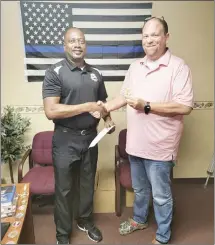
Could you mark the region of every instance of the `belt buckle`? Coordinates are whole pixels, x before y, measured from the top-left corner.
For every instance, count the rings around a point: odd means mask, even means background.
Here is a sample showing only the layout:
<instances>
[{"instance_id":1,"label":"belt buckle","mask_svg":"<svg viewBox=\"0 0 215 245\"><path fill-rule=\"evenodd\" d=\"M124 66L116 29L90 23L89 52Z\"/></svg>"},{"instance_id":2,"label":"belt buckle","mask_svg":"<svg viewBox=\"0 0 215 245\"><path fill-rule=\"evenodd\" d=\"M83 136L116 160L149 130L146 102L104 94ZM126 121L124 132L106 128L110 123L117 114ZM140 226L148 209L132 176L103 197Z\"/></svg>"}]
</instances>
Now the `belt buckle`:
<instances>
[{"instance_id":1,"label":"belt buckle","mask_svg":"<svg viewBox=\"0 0 215 245\"><path fill-rule=\"evenodd\" d=\"M81 135L84 135L82 136L86 135L86 130L81 130Z\"/></svg>"}]
</instances>

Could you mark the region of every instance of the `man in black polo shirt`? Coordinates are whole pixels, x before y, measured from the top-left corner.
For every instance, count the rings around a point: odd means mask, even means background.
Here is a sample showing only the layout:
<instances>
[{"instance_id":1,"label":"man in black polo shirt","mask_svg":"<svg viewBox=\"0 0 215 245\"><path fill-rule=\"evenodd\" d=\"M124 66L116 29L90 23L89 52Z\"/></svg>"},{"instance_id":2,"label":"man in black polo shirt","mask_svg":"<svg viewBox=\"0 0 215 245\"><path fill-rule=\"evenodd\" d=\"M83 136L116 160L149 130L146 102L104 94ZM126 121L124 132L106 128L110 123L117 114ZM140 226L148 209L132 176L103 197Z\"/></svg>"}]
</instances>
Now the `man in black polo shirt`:
<instances>
[{"instance_id":1,"label":"man in black polo shirt","mask_svg":"<svg viewBox=\"0 0 215 245\"><path fill-rule=\"evenodd\" d=\"M90 113L101 113L105 122L106 127L114 125L110 117L101 106L97 105L98 100L105 101L107 97L106 91L102 77L99 71L83 61L86 51L86 44L84 35L78 28L71 28L66 31L64 38L64 47L66 58L54 65L46 71L45 78L43 84L43 97L45 113L48 119L53 120L55 127L53 139L53 161L55 176L55 207L54 218L56 226L56 236L58 244L65 244L69 243L69 238L72 231L72 224L74 209L72 205L78 194L79 204L77 218L77 225L80 230L87 232L89 238L96 242L102 241L102 235L99 229L94 225L92 217L93 209L94 182L97 165L98 151L97 146L88 149L90 143L95 137L97 133L97 127L99 120L93 117ZM79 177L78 180L79 189L78 193L74 193L74 179L75 175Z\"/></svg>"}]
</instances>

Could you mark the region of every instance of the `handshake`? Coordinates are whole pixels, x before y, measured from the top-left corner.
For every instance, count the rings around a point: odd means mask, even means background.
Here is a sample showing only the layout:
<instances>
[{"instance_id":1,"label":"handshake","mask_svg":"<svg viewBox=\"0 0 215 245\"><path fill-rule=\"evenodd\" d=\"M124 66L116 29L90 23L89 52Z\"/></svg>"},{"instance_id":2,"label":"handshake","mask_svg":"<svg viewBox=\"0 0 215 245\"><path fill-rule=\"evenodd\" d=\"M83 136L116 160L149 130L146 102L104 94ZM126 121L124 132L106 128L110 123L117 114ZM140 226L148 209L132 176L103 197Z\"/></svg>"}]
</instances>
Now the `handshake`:
<instances>
[{"instance_id":1,"label":"handshake","mask_svg":"<svg viewBox=\"0 0 215 245\"><path fill-rule=\"evenodd\" d=\"M88 110L90 114L94 117L98 119L103 118L109 114L108 109L107 111L107 106L102 101L98 101L96 102L90 102L88 103L89 107L89 110Z\"/></svg>"}]
</instances>

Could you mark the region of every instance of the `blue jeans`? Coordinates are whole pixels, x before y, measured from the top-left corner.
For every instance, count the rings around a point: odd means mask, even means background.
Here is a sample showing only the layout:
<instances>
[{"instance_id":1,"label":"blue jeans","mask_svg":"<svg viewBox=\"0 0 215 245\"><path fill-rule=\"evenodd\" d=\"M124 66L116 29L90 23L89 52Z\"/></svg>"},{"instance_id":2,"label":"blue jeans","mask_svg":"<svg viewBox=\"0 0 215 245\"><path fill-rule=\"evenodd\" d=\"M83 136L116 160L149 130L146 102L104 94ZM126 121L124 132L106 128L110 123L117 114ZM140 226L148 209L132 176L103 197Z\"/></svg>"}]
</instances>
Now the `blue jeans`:
<instances>
[{"instance_id":1,"label":"blue jeans","mask_svg":"<svg viewBox=\"0 0 215 245\"><path fill-rule=\"evenodd\" d=\"M173 166L173 162L171 161L167 162L144 159L139 157L131 156L130 154L129 158L131 167L131 171L132 185L134 192L135 196L134 205L134 214L133 218L136 222L141 223L146 223L148 214L150 200L152 191L154 211L156 220L158 227L156 234L156 239L162 243L166 243L169 241L171 234L171 230L170 228L172 220L173 206L173 201L172 197L171 188L170 173Z\"/></svg>"}]
</instances>

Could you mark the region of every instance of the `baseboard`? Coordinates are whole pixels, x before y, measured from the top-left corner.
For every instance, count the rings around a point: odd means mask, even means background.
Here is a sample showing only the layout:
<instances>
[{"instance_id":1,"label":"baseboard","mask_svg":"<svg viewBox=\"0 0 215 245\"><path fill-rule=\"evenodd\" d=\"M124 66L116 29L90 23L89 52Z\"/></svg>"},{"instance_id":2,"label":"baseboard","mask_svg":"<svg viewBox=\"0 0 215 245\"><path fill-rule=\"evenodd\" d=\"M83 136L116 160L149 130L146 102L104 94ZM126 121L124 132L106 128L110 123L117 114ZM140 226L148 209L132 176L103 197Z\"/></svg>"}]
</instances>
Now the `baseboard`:
<instances>
[{"instance_id":1,"label":"baseboard","mask_svg":"<svg viewBox=\"0 0 215 245\"><path fill-rule=\"evenodd\" d=\"M184 184L182 183L187 184L205 184L206 180L206 178L173 178L172 181L173 184ZM210 179L209 177L208 184L214 184L214 179L212 176Z\"/></svg>"}]
</instances>

